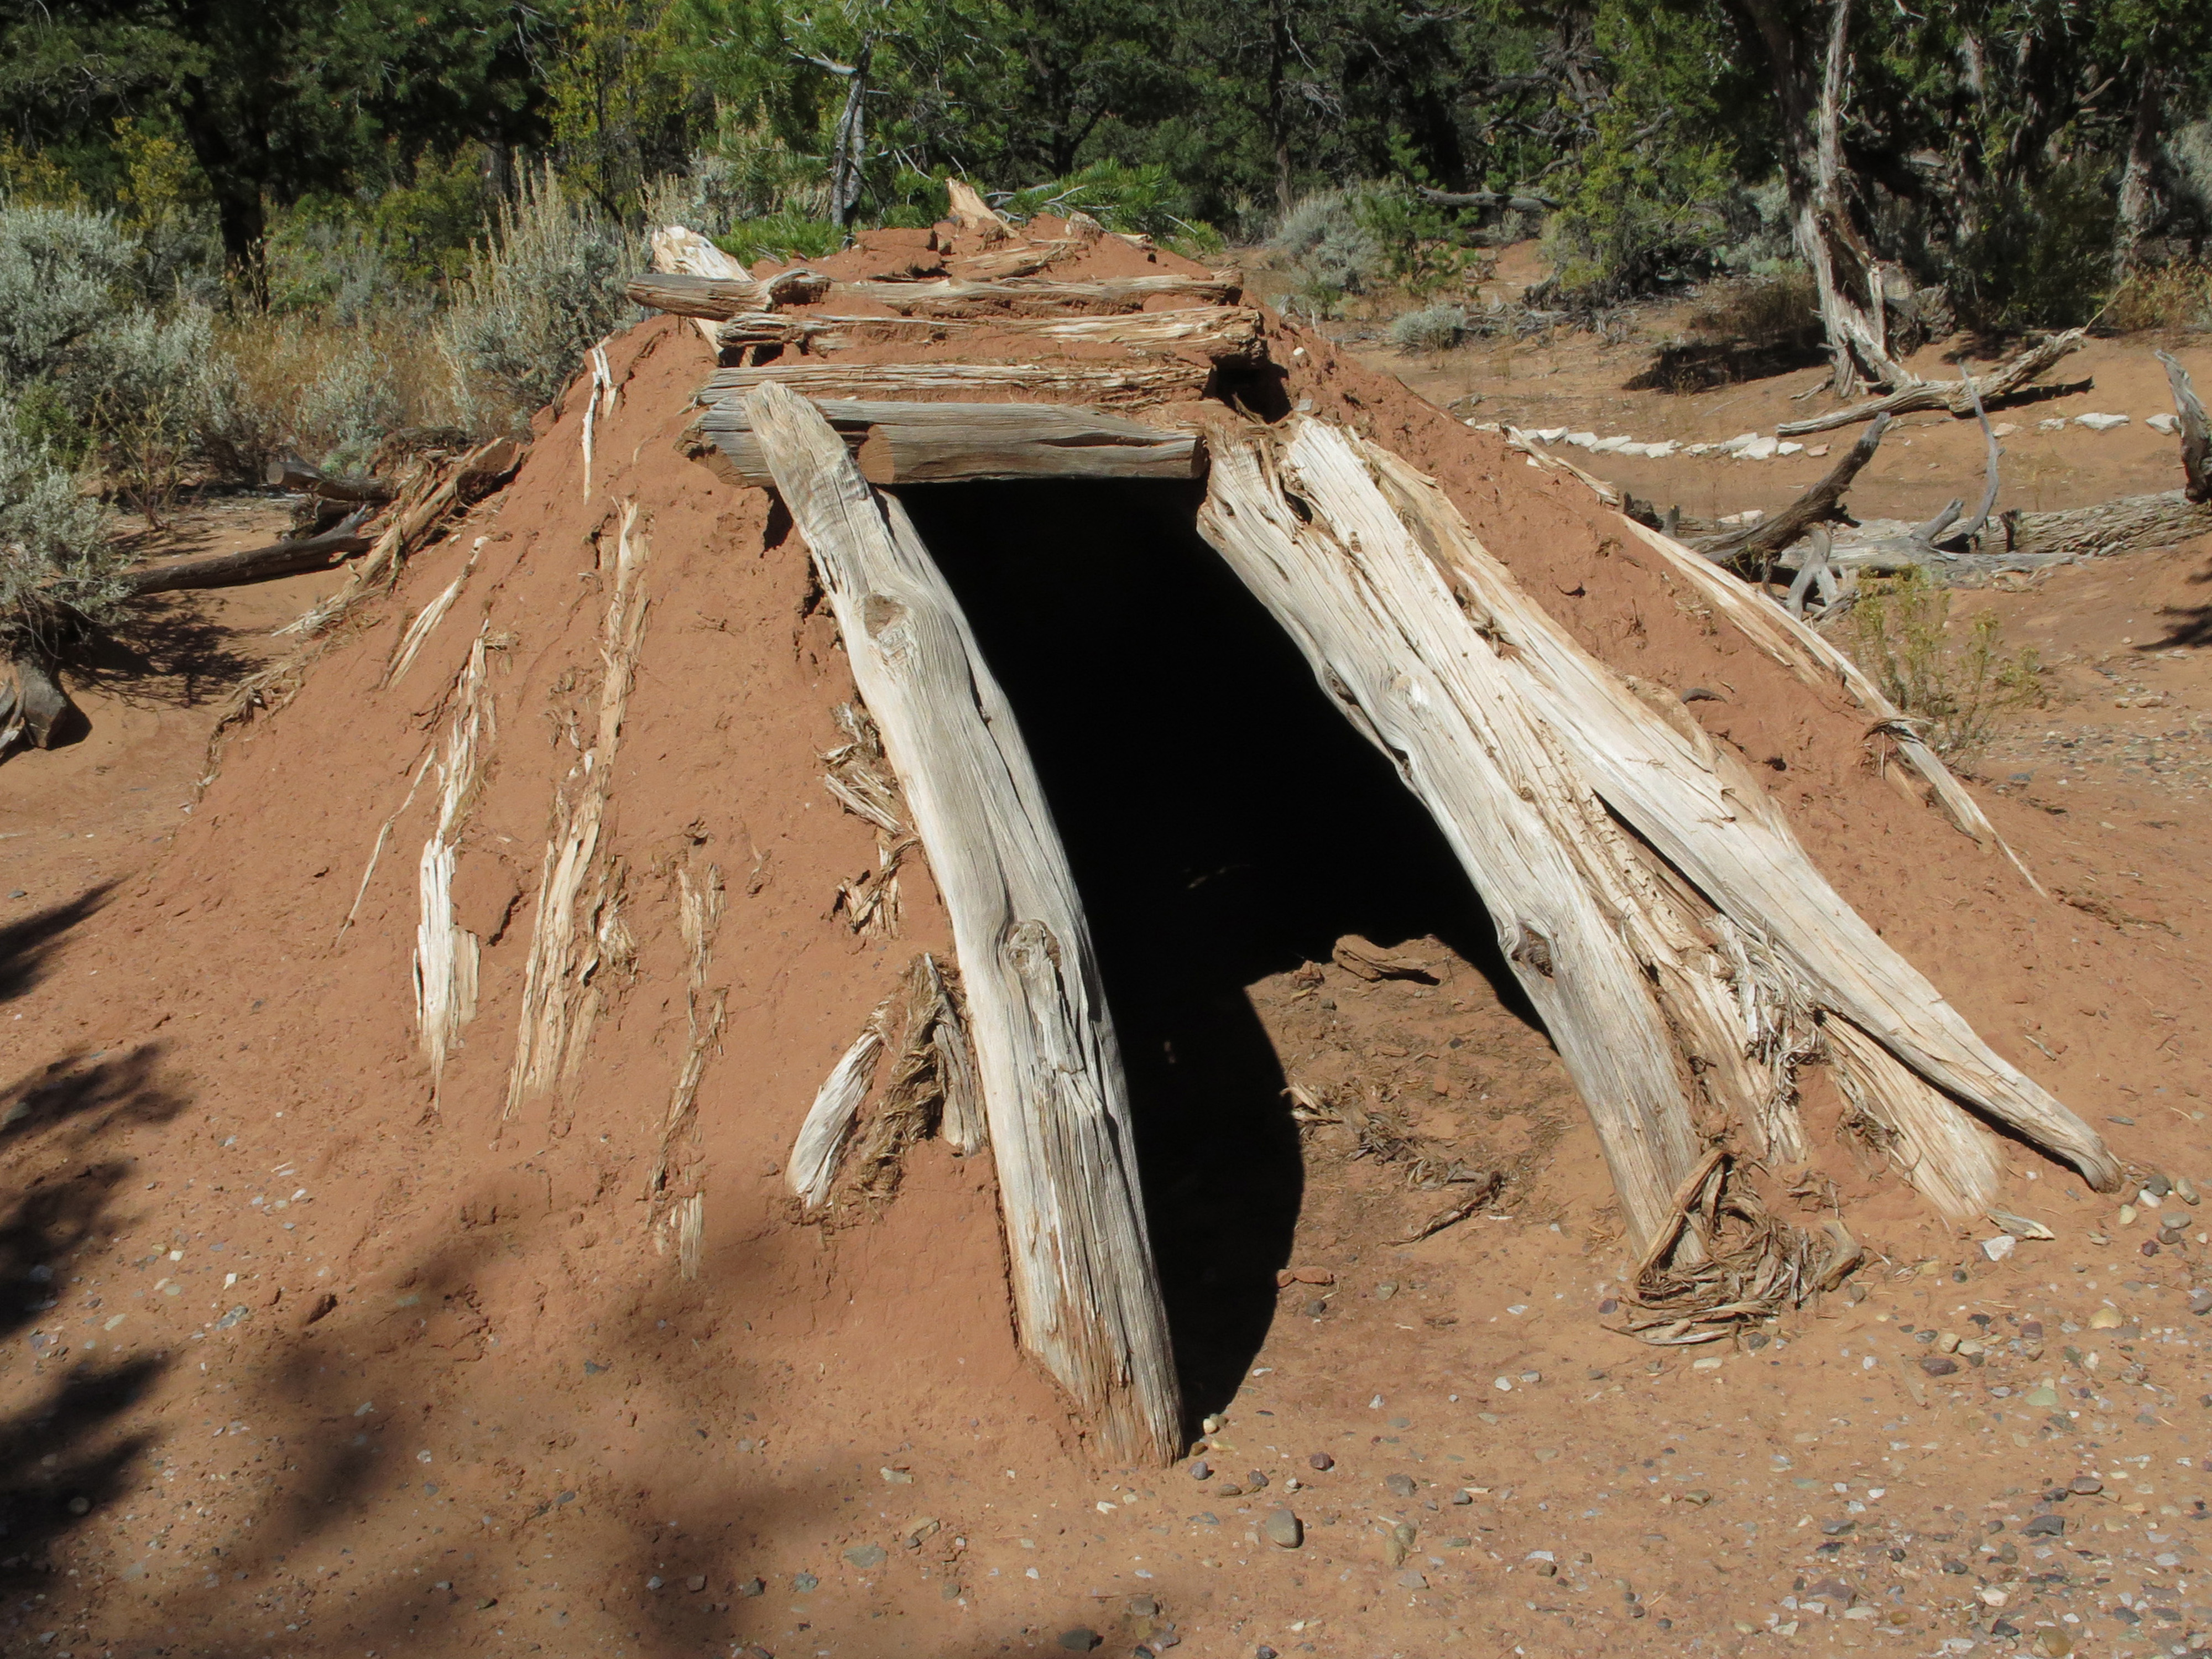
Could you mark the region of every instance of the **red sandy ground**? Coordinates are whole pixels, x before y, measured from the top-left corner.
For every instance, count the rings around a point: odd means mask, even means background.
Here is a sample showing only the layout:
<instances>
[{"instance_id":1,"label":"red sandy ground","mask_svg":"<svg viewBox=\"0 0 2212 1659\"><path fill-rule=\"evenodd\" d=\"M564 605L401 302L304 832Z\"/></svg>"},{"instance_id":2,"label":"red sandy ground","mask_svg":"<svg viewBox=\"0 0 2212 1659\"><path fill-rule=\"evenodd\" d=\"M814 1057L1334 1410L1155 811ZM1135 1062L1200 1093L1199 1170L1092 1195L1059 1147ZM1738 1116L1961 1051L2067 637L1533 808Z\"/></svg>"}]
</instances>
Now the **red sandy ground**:
<instances>
[{"instance_id":1,"label":"red sandy ground","mask_svg":"<svg viewBox=\"0 0 2212 1659\"><path fill-rule=\"evenodd\" d=\"M586 491L572 389L513 486L453 529L312 673L296 702L240 732L195 801L205 707L131 708L129 681L85 691L94 739L0 769L4 1056L0 1651L52 1655L971 1655L1053 1650L1065 1632L1201 1656L1760 1652L1798 1647L2142 1654L2212 1626L2197 1540L2211 1486L2202 1323L2186 1311L2203 1237L2159 1255L2063 1170L2015 1148L2005 1201L2057 1232L1995 1265L1840 1137L1798 1183L1805 1219L1838 1206L1881 1258L1847 1296L1782 1322L1764 1347L1655 1351L1603 1328L1624 1261L1594 1146L1554 1057L1474 969L1427 941L1434 986L1280 964L1248 993L1285 1079L1318 1097L1358 1088L1443 1147L1513 1174L1497 1209L1412 1246L1394 1243L1438 1203L1328 1124L1306 1133L1295 1235L1267 1266L1295 1268L1234 1389L1195 1389L1212 1474L1104 1466L1012 1338L989 1161L919 1146L891 1204L804 1225L778 1172L806 1101L911 954L947 937L925 869L908 865L902 935L860 940L830 911L836 884L874 866L873 835L820 787L849 678L786 521L677 452L687 400L710 366L696 333L664 319L610 346L620 392ZM1624 544L1587 497L1306 336L1279 333L1288 397L1360 425L1441 478L1489 544L1589 646L1648 680L1726 688L1698 714L1760 763L1822 867L2008 1056L2082 1111L2130 1159L2212 1182L2197 941L2209 846L2191 784L2081 765L1987 797L1991 815L2053 892L2045 900L1867 766L1858 714L1804 692ZM616 505L643 508L650 611L609 819L636 959L611 968L589 1059L571 1091L504 1115L523 961L552 793L592 713ZM494 640L496 758L461 848L460 921L485 938L480 1011L434 1098L415 1042L410 966L428 790L398 818L350 930L338 935L382 823L400 807L479 628ZM674 872L713 865L729 890L712 972L730 1007L677 1180L705 1194L704 1270L691 1282L653 1243L644 1186L686 1035ZM2060 572L2028 595L1988 596L2051 650L2155 682L2175 720L2205 695L2185 619L2112 603L2116 566ZM377 686L397 634L484 539L475 574L406 678ZM212 649L306 604L326 577L227 596L205 608ZM2132 566L2161 607L2191 598L2212 549ZM1917 1364L1930 1328L1988 1343L1941 1378ZM1304 1547L1277 1549L1257 1529L1278 1502L1304 1517ZM2094 1472L2100 1492L2043 1504L2042 1489Z\"/></svg>"}]
</instances>

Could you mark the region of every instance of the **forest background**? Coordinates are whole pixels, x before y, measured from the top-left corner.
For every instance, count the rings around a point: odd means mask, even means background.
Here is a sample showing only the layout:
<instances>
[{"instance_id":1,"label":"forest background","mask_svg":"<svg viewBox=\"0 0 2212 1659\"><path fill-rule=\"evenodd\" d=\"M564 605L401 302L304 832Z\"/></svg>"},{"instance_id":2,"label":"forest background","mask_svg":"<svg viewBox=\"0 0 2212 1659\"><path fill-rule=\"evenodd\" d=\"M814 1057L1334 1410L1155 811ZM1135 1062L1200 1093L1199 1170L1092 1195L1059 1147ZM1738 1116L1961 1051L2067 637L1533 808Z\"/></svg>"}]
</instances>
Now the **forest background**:
<instances>
[{"instance_id":1,"label":"forest background","mask_svg":"<svg viewBox=\"0 0 2212 1659\"><path fill-rule=\"evenodd\" d=\"M1717 277L1747 285L1788 327L1817 326L1808 258L1924 332L2212 324L2212 8L2197 0L1972 0L1914 9L1903 0L8 0L0 6L0 632L78 627L112 596L112 501L158 519L183 479L257 481L272 457L359 467L395 432L491 433L526 422L596 339L634 314L622 294L649 223L687 222L740 256L819 257L861 226L927 224L945 213L947 176L975 181L1011 216L1070 209L1200 254L1268 243L1291 303L1321 316L1379 295L1462 319L1486 247L1540 235L1552 273L1525 301L1564 326Z\"/></svg>"}]
</instances>

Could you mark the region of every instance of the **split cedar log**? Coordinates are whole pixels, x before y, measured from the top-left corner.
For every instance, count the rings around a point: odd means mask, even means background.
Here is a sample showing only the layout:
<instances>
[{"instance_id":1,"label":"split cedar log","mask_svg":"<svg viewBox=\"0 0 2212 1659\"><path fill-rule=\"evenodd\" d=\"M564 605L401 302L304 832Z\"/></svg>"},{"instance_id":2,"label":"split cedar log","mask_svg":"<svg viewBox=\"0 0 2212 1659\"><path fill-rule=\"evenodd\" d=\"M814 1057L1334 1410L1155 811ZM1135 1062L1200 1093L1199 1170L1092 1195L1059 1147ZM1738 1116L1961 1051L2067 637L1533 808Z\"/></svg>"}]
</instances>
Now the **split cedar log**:
<instances>
[{"instance_id":1,"label":"split cedar log","mask_svg":"<svg viewBox=\"0 0 2212 1659\"><path fill-rule=\"evenodd\" d=\"M1982 376L1958 381L1916 381L1887 396L1802 420L1778 424L1775 429L1778 436L1788 437L1823 431L1886 415L1941 409L1960 419L1975 413L1978 400L1983 406L2014 393L2084 343L2087 331L2078 328L2051 337Z\"/></svg>"},{"instance_id":2,"label":"split cedar log","mask_svg":"<svg viewBox=\"0 0 2212 1659\"><path fill-rule=\"evenodd\" d=\"M1085 282L946 280L930 282L860 281L836 283L831 297L840 294L885 306L902 313L956 317L986 315L994 307L1018 306L1089 307L1111 312L1136 312L1154 298L1188 299L1209 305L1235 304L1243 295L1243 273L1223 270L1204 278L1170 275Z\"/></svg>"},{"instance_id":3,"label":"split cedar log","mask_svg":"<svg viewBox=\"0 0 2212 1659\"><path fill-rule=\"evenodd\" d=\"M803 267L784 271L763 283L747 276L741 279L674 272L653 272L632 278L626 286L626 295L637 305L677 315L720 321L763 307L816 303L830 291L833 279Z\"/></svg>"},{"instance_id":4,"label":"split cedar log","mask_svg":"<svg viewBox=\"0 0 2212 1659\"><path fill-rule=\"evenodd\" d=\"M121 579L131 598L168 592L238 586L333 567L346 558L369 551L376 539L358 532L365 508L328 533L260 548L177 560L167 563L143 567L124 573Z\"/></svg>"},{"instance_id":5,"label":"split cedar log","mask_svg":"<svg viewBox=\"0 0 2212 1659\"><path fill-rule=\"evenodd\" d=\"M1020 478L1194 478L1202 469L1203 452L1194 433L1166 431L1099 411L1063 404L920 403L825 399L818 404L821 413L855 450L861 471L871 483L884 485ZM768 487L775 483L742 398L729 398L710 408L697 426L719 452L715 471L742 484Z\"/></svg>"},{"instance_id":6,"label":"split cedar log","mask_svg":"<svg viewBox=\"0 0 2212 1659\"><path fill-rule=\"evenodd\" d=\"M872 490L836 432L812 405L772 382L748 394L749 415L779 492L806 542L849 650L853 675L898 775L951 922L1000 1192L1020 1337L1092 1422L1110 1461L1164 1464L1179 1449L1180 1405L1164 1313L1146 1228L1124 1076L1080 900L1015 715L980 653L954 594L897 502Z\"/></svg>"},{"instance_id":7,"label":"split cedar log","mask_svg":"<svg viewBox=\"0 0 2212 1659\"><path fill-rule=\"evenodd\" d=\"M269 462L264 481L271 487L326 500L377 505L393 500L398 491L386 481L368 477L349 477L327 473L292 455Z\"/></svg>"},{"instance_id":8,"label":"split cedar log","mask_svg":"<svg viewBox=\"0 0 2212 1659\"><path fill-rule=\"evenodd\" d=\"M1044 398L1061 397L1087 404L1144 404L1195 400L1202 395L1212 371L1206 366L1172 360L1152 363L1093 364L1066 362L915 362L851 366L802 362L717 370L702 390L696 401L709 404L773 381L810 398L909 398L919 394L1009 392Z\"/></svg>"},{"instance_id":9,"label":"split cedar log","mask_svg":"<svg viewBox=\"0 0 2212 1659\"><path fill-rule=\"evenodd\" d=\"M955 278L974 281L998 281L1033 275L1048 268L1055 260L1082 249L1083 241L1071 238L1024 243L989 252L957 258L946 262L945 269Z\"/></svg>"},{"instance_id":10,"label":"split cedar log","mask_svg":"<svg viewBox=\"0 0 2212 1659\"><path fill-rule=\"evenodd\" d=\"M1935 801L1958 830L1985 848L2002 851L2036 893L2043 890L2016 852L2000 836L1977 801L1863 670L1814 629L1678 540L1623 513L1620 516L1625 529L1659 555L1713 611L1729 623L1758 649L1811 689L1840 689L1873 718L1874 735L1893 744L1899 755L1923 779ZM1577 466L1529 443L1510 428L1507 441L1547 468L1560 471L1582 481L1607 505L1619 508L1621 498L1609 486Z\"/></svg>"},{"instance_id":11,"label":"split cedar log","mask_svg":"<svg viewBox=\"0 0 2212 1659\"><path fill-rule=\"evenodd\" d=\"M1395 455L1322 422L1299 418L1271 433L1213 434L1212 481L1200 527L1307 648L1318 676L1402 766L1482 886L1485 866L1528 844L1507 841L1510 824L1549 836L1591 898L1620 920L1621 940L1659 969L1654 982L1679 1026L1692 982L1670 992L1652 945L1670 946L1679 925L1656 879L1640 893L1607 838L1607 823L1623 823L1742 941L1756 941L1762 968L1824 1020L1846 1019L1929 1084L2075 1166L2099 1191L2118 1187L2122 1170L2093 1129L1988 1047L1926 980L1860 918L1821 876L1758 781L1679 707L1663 710L1580 647L1481 545L1440 489ZM1632 1122L1618 1088L1600 1106L1590 1081L1623 1065L1674 1064L1674 1040L1663 1033L1657 1054L1593 1054L1649 1040L1641 1005L1587 1002L1583 987L1563 982L1567 945L1578 948L1577 971L1612 947L1582 933L1551 937L1535 917L1573 909L1553 887L1484 889L1512 960L1582 1085L1601 1128L1620 1142ZM1504 730L1499 710L1508 708L1549 748L1551 808L1528 822L1546 794L1501 801L1503 741L1484 756L1468 738ZM1980 1184L1973 1171L1952 1165L1921 1184L1935 1201L1949 1204ZM1656 1187L1621 1194L1638 1225L1648 1225ZM1581 789L1594 792L1606 810L1595 817L1566 810ZM1609 1150L1617 1173L1643 1149ZM1722 1103L1741 1121L1755 1103Z\"/></svg>"},{"instance_id":12,"label":"split cedar log","mask_svg":"<svg viewBox=\"0 0 2212 1659\"><path fill-rule=\"evenodd\" d=\"M953 338L981 328L1018 335L1044 348L1063 344L1147 349L1182 349L1200 352L1215 361L1261 356L1261 317L1256 310L1237 307L1206 307L1098 318L992 318L988 320L749 313L716 326L716 338L723 349L769 344L797 345L815 351L836 350L874 334L890 333L902 339Z\"/></svg>"},{"instance_id":13,"label":"split cedar log","mask_svg":"<svg viewBox=\"0 0 2212 1659\"><path fill-rule=\"evenodd\" d=\"M990 241L1012 239L1016 235L1012 223L990 205L974 187L957 177L945 180L950 218L957 228Z\"/></svg>"}]
</instances>

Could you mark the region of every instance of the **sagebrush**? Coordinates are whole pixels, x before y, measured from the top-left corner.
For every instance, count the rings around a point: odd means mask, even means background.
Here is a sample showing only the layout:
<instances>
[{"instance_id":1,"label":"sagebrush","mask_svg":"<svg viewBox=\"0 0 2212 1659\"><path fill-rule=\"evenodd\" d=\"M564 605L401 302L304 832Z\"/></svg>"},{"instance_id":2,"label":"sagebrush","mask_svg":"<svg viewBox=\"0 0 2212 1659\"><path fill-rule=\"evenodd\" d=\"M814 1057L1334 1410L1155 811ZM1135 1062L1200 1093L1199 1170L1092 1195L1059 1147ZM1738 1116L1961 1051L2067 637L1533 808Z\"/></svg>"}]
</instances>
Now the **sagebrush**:
<instances>
[{"instance_id":1,"label":"sagebrush","mask_svg":"<svg viewBox=\"0 0 2212 1659\"><path fill-rule=\"evenodd\" d=\"M1962 628L1953 627L1950 593L1916 571L1893 578L1865 578L1848 624L1848 649L1895 705L1923 729L1931 747L1944 756L1969 759L1989 742L2002 714L2043 701L2040 663L2033 649L2007 650L1997 616L1985 610Z\"/></svg>"},{"instance_id":2,"label":"sagebrush","mask_svg":"<svg viewBox=\"0 0 2212 1659\"><path fill-rule=\"evenodd\" d=\"M110 535L111 514L42 445L23 435L13 402L0 394L0 654L30 649L50 654L83 626L106 621L124 595L118 575L128 560Z\"/></svg>"}]
</instances>

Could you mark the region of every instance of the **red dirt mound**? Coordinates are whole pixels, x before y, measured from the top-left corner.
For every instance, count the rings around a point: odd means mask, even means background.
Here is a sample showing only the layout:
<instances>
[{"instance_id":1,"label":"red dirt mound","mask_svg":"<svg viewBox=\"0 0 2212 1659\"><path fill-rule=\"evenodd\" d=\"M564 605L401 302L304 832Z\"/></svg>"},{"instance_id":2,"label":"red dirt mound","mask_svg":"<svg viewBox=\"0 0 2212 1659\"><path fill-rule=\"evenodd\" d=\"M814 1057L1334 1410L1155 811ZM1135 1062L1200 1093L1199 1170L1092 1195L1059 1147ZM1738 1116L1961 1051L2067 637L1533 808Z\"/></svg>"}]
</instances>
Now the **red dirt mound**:
<instances>
[{"instance_id":1,"label":"red dirt mound","mask_svg":"<svg viewBox=\"0 0 2212 1659\"><path fill-rule=\"evenodd\" d=\"M522 472L351 621L289 705L242 729L173 847L105 907L12 928L0 961L9 1041L6 1398L7 1651L217 1654L567 1651L980 1654L1103 1637L1201 1653L1419 1651L1461 1636L1531 1651L1601 1650L1646 1615L1733 1645L1767 1576L1789 1579L1816 1443L1860 1451L1820 1512L1882 1502L1879 1418L1948 1413L1940 1466L1887 1477L1924 1515L1860 1532L1916 1540L1936 1509L2075 1473L2082 1435L1923 1376L1911 1343L1830 1364L1810 1317L1711 1374L1606 1334L1589 1310L1624 1269L1593 1145L1549 1048L1492 986L1481 923L1381 784L1304 726L1235 777L1316 768L1335 793L1287 790L1250 846L1196 757L1132 781L1173 699L1210 647L1269 695L1205 733L1226 744L1291 699L1269 643L1170 554L1071 593L1066 575L1111 545L1033 496L955 577L1097 629L1006 673L1019 711L1060 709L1072 724L1030 732L1064 820L1128 797L1121 823L1069 830L1085 890L1121 857L1224 905L1175 911L1206 974L1165 983L1132 1066L1193 1120L1145 1170L1193 1407L1213 1412L1208 1475L1097 1468L1060 1401L1013 1341L989 1158L915 1146L895 1198L802 1218L781 1170L812 1092L918 951L949 949L925 865L908 860L897 935L855 933L836 897L879 869L876 833L822 787L851 683L798 541L767 493L726 485L680 452L690 400L712 365L696 331L660 319L610 343L617 394L582 452L583 384L544 416ZM2203 1152L2189 945L2044 899L1869 765L1863 714L1808 693L1656 565L1589 496L1271 318L1272 374L1233 388L1248 404L1335 415L1440 478L1478 532L1590 650L1651 682L1719 691L1694 713L1759 767L1823 869L2009 1059L2161 1168ZM1936 1287L2022 1329L2057 1257L1975 1264L1892 1175L1839 1138L1801 1185L1808 1215L1838 1201L1898 1270L1850 1320L1928 1317ZM508 1108L550 834L602 794L568 1075ZM454 858L454 921L483 941L470 1018L434 1085L416 1030L418 870L442 835ZM1440 1199L1408 1176L1410 1148L1437 1147L1511 1175L1501 1209L1405 1245ZM2097 1213L2058 1168L2022 1153L2008 1201L2076 1231ZM2031 806L1992 799L1996 823L2054 886L2073 831ZM690 1121L663 1146L702 998L727 993ZM1421 970L1376 981L1326 958L1353 921ZM482 775L439 827L456 730L473 719ZM724 906L699 978L683 895L720 883ZM459 590L404 675L385 683L408 623L453 583ZM1999 1326L1984 1385L2042 1352ZM697 1278L684 1276L678 1201L702 1201ZM1169 263L1120 243L1054 274ZM1309 1528L1295 1553L1259 1531L1279 1501ZM1131 534L1158 520L1105 495L1096 516ZM1964 1460L2005 1420L2014 1448L1990 1469ZM1930 1544L1853 1570L1916 1575ZM1214 1093L1238 1097L1227 1131L1196 1120ZM1019 605L980 629L1020 652ZM644 609L633 675L614 621ZM1109 997L1143 976L1106 949ZM619 678L630 680L618 733L600 715ZM979 331L957 353L1003 356L1011 340ZM1733 1462L1761 1443L1777 1471Z\"/></svg>"}]
</instances>

